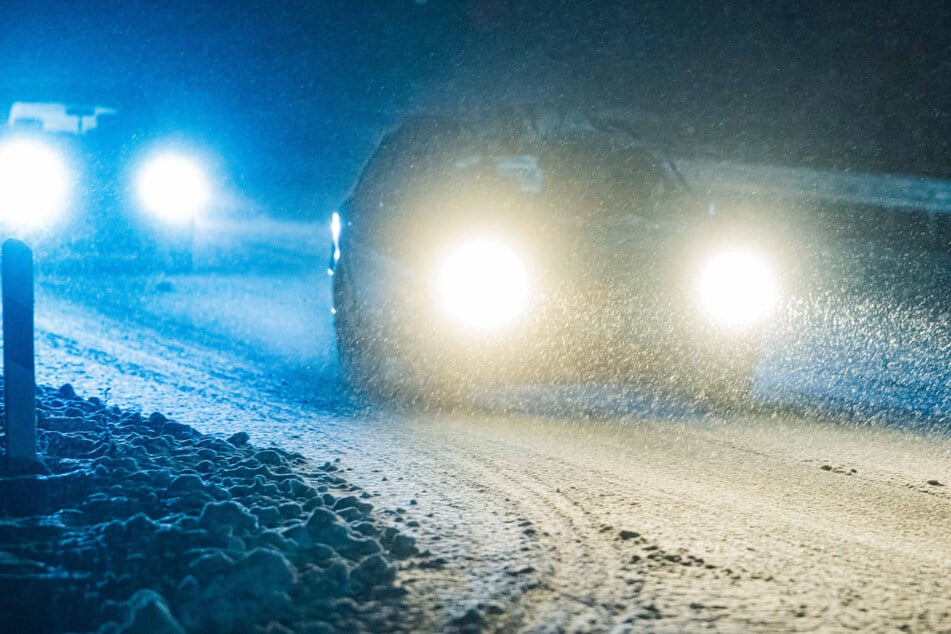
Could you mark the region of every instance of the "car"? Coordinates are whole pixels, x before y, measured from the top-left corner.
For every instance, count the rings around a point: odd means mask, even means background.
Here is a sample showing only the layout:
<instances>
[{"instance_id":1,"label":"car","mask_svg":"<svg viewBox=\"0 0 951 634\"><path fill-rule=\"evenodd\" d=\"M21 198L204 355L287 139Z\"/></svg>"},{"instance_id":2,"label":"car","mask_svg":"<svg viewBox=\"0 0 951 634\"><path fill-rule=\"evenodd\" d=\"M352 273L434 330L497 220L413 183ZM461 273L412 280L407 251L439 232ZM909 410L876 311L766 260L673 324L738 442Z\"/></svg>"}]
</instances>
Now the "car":
<instances>
[{"instance_id":1,"label":"car","mask_svg":"<svg viewBox=\"0 0 951 634\"><path fill-rule=\"evenodd\" d=\"M0 225L6 234L24 238L37 245L46 258L73 259L85 264L102 265L104 257L122 262L131 260L168 271L190 270L196 219L208 209L214 191L204 162L192 145L179 139L171 140L149 132L146 125L112 107L51 102L14 102L0 134Z\"/></svg>"},{"instance_id":2,"label":"car","mask_svg":"<svg viewBox=\"0 0 951 634\"><path fill-rule=\"evenodd\" d=\"M615 383L646 382L719 402L740 402L748 398L763 332L777 314L784 292L782 241L752 221L722 213L693 192L669 159L624 124L580 113L521 108L470 118L423 116L411 118L384 136L346 199L333 216L332 274L334 319L341 370L355 390L379 398L434 404L460 403L476 385L600 381Z\"/></svg>"}]
</instances>

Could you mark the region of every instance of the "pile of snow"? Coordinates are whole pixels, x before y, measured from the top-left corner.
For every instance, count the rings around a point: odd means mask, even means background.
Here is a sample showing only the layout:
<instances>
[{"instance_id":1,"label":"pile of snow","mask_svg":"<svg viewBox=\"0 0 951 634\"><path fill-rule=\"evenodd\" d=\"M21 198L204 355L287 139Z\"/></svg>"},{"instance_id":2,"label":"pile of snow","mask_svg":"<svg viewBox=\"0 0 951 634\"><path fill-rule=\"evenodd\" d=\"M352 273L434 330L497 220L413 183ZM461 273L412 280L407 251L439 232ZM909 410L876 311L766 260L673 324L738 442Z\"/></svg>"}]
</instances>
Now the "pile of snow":
<instances>
[{"instance_id":1,"label":"pile of snow","mask_svg":"<svg viewBox=\"0 0 951 634\"><path fill-rule=\"evenodd\" d=\"M71 386L38 389L38 444L49 473L0 476L0 609L5 631L204 632L375 630L392 629L400 594L394 560L416 555L415 542L392 527L381 528L372 516L369 495L339 477L333 463L313 470L302 456L274 448L260 449L249 443L248 433L238 432L226 440L202 434L157 412L148 417L107 406L99 398L79 398Z\"/></svg>"}]
</instances>

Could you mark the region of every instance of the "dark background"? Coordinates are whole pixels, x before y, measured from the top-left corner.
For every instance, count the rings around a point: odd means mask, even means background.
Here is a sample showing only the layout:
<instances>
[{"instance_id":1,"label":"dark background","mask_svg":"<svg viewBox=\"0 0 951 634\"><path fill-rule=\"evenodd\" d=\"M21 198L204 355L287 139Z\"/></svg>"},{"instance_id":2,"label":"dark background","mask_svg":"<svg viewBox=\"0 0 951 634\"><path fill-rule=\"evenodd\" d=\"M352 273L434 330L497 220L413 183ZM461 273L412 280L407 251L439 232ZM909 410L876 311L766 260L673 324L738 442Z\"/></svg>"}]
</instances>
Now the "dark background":
<instances>
[{"instance_id":1,"label":"dark background","mask_svg":"<svg viewBox=\"0 0 951 634\"><path fill-rule=\"evenodd\" d=\"M285 215L317 216L339 201L380 131L410 111L476 109L500 101L511 103L535 101L632 112L678 153L788 164L951 177L951 10L946 2L706 2L571 2L563 0L450 0L314 1L198 3L173 0L5 2L0 9L0 106L15 100L86 101L146 113L159 129L191 131L224 156L235 182Z\"/></svg>"}]
</instances>

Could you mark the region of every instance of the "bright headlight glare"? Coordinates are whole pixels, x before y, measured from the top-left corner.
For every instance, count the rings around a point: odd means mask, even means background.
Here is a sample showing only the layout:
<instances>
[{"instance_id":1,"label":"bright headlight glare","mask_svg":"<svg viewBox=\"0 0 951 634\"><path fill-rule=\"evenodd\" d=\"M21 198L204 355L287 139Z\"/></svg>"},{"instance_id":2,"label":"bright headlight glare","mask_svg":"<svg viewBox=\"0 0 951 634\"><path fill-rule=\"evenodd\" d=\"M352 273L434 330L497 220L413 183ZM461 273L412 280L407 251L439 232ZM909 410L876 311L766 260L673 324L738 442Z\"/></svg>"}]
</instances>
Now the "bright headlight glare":
<instances>
[{"instance_id":1,"label":"bright headlight glare","mask_svg":"<svg viewBox=\"0 0 951 634\"><path fill-rule=\"evenodd\" d=\"M741 328L753 325L769 315L775 308L779 299L779 289L775 275L766 260L752 252L736 250L720 253L709 260L700 275L698 285L700 304L707 315L720 325Z\"/></svg>"},{"instance_id":2,"label":"bright headlight glare","mask_svg":"<svg viewBox=\"0 0 951 634\"><path fill-rule=\"evenodd\" d=\"M137 187L140 200L146 210L170 222L182 222L192 219L203 210L210 200L210 190L204 170L197 162L185 156L174 154L164 154L156 157L144 165L138 176Z\"/></svg>"},{"instance_id":3,"label":"bright headlight glare","mask_svg":"<svg viewBox=\"0 0 951 634\"><path fill-rule=\"evenodd\" d=\"M474 239L459 246L443 260L437 279L437 292L442 309L459 323L474 330L491 330L509 323L525 310L528 302L530 285L528 272L518 254L503 243L490 239Z\"/></svg>"},{"instance_id":4,"label":"bright headlight glare","mask_svg":"<svg viewBox=\"0 0 951 634\"><path fill-rule=\"evenodd\" d=\"M13 139L0 145L0 222L9 228L21 230L34 230L48 226L65 210L69 193L70 177L65 161L54 149L39 141L31 139Z\"/></svg>"}]
</instances>

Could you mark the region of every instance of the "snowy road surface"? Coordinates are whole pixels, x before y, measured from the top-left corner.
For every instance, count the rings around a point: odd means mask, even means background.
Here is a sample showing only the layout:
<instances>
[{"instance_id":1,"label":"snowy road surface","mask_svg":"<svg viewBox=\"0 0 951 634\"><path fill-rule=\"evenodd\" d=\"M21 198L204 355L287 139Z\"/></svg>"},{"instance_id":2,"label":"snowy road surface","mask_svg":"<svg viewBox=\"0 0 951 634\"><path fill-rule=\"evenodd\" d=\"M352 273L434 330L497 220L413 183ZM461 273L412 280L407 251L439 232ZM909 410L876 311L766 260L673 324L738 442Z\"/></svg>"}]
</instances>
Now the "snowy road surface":
<instances>
[{"instance_id":1,"label":"snowy road surface","mask_svg":"<svg viewBox=\"0 0 951 634\"><path fill-rule=\"evenodd\" d=\"M862 630L951 631L951 440L941 426L944 390L925 391L921 411L938 416L938 430L912 432L898 425L875 426L858 414L837 422L791 413L716 415L666 397L592 385L534 390L520 413L423 415L367 409L346 395L337 381L327 305L326 253L320 227L254 227L258 244L242 254L283 241L288 250L269 256L266 268L250 257L225 258L240 230L209 237L195 274L162 280L144 275L43 275L37 297L39 381L70 380L80 392L104 396L114 403L158 410L209 433L247 430L256 444L273 443L324 459L339 456L350 480L379 495L374 501L383 520L406 528L433 557L404 569L399 576L415 609L406 622L421 630L470 629L548 631L693 631ZM759 367L756 392L762 399L781 401L787 389L798 394L862 386L862 394L884 394L868 375L853 375L838 387L810 380L809 364L822 362L829 377L844 360L821 347L861 345L842 341L833 330L809 340L788 332L776 334ZM925 368L941 368L947 349L915 350ZM820 347L793 355L792 345ZM902 337L879 331L886 340L902 343Z\"/></svg>"}]
</instances>

